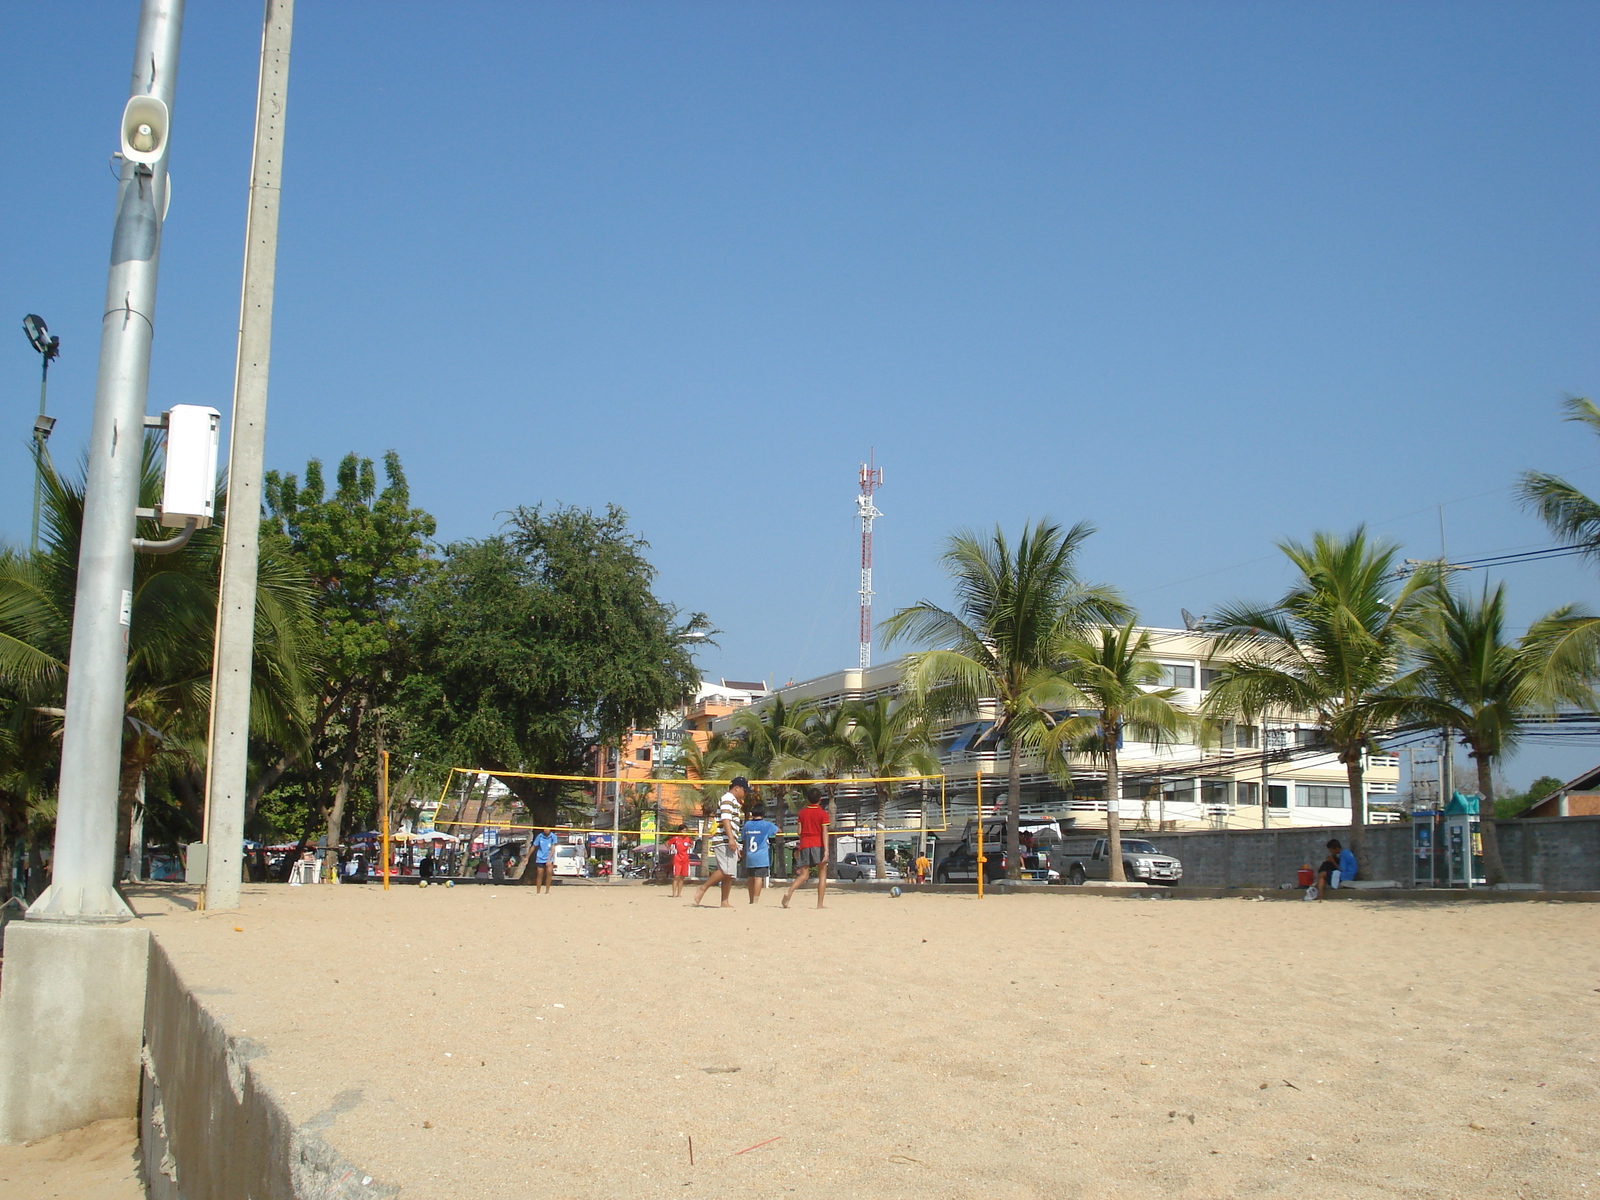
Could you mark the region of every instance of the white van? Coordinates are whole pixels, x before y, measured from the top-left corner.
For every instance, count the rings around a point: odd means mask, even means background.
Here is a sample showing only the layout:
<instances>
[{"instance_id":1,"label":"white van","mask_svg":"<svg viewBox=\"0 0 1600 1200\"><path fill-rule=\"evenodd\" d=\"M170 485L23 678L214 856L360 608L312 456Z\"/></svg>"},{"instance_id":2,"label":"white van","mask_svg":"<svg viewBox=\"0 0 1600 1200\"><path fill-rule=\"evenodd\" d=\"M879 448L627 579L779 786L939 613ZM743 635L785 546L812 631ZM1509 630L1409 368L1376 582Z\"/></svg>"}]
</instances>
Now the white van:
<instances>
[{"instance_id":1,"label":"white van","mask_svg":"<svg viewBox=\"0 0 1600 1200\"><path fill-rule=\"evenodd\" d=\"M587 874L586 861L582 852L582 847L569 844L559 844L554 849L552 876L583 877Z\"/></svg>"}]
</instances>

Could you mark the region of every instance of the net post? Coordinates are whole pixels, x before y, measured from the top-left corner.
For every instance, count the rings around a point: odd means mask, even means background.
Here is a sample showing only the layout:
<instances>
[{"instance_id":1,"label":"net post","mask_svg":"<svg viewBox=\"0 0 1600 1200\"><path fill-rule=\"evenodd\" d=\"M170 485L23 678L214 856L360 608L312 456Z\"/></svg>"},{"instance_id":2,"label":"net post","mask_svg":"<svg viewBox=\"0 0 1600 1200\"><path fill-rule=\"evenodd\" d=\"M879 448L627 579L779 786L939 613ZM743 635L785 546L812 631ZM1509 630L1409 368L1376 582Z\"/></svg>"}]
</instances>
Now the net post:
<instances>
[{"instance_id":1,"label":"net post","mask_svg":"<svg viewBox=\"0 0 1600 1200\"><path fill-rule=\"evenodd\" d=\"M389 794L389 751L380 750L381 765L379 783L382 820L383 887L385 891L390 890L390 860L391 856Z\"/></svg>"}]
</instances>

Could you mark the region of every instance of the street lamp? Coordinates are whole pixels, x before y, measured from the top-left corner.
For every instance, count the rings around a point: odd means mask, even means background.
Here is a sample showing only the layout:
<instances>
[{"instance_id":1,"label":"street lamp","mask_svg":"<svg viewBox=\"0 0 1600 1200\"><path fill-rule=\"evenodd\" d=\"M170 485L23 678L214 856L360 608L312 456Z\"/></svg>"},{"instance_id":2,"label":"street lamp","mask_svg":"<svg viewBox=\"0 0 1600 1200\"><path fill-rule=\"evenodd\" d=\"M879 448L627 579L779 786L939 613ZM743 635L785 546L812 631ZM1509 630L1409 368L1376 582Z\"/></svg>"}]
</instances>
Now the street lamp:
<instances>
[{"instance_id":1,"label":"street lamp","mask_svg":"<svg viewBox=\"0 0 1600 1200\"><path fill-rule=\"evenodd\" d=\"M33 505L31 551L37 555L43 471L45 458L45 446L56 419L46 416L46 401L49 363L59 356L60 337L50 335L46 323L38 315L30 314L23 319L23 327L32 347L42 355L41 393L39 414L33 426L36 466Z\"/></svg>"}]
</instances>

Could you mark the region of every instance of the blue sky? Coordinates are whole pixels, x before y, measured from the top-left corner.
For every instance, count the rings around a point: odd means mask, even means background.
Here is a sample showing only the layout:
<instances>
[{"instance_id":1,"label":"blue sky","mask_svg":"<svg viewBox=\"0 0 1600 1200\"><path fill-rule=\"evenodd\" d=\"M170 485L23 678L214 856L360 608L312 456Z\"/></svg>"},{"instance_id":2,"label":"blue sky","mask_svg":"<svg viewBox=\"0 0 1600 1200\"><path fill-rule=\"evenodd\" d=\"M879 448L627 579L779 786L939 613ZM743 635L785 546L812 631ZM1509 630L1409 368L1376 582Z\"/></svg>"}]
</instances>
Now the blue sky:
<instances>
[{"instance_id":1,"label":"blue sky","mask_svg":"<svg viewBox=\"0 0 1600 1200\"><path fill-rule=\"evenodd\" d=\"M1600 441L1557 419L1564 394L1600 395L1598 8L1579 4L343 4L304 2L298 12L291 86L267 461L276 468L395 448L444 539L486 536L519 503L621 504L653 546L665 598L710 613L724 634L703 660L711 677L799 679L853 663L856 620L855 466L873 447L886 474L878 533L879 611L947 592L936 555L949 530L1049 516L1097 524L1084 570L1123 587L1158 625L1238 597L1273 598L1288 580L1273 540L1367 523L1418 557L1438 554L1440 514L1455 558L1552 544L1509 493L1521 469L1549 468L1600 491ZM114 189L107 163L128 81L136 3L50 5L0 47L7 93L23 115L2 135L12 168L0 180L0 316L39 312L64 339L51 397L58 462L79 454L88 428ZM259 25L255 4L192 4L186 27L172 138L173 204L165 236L150 407L229 403ZM37 359L17 330L0 345L0 539L26 540L30 496L25 442L36 397ZM1508 569L1519 620L1569 600L1599 605L1594 568L1568 560ZM1507 775L1574 774L1597 756L1585 746L1524 752Z\"/></svg>"}]
</instances>

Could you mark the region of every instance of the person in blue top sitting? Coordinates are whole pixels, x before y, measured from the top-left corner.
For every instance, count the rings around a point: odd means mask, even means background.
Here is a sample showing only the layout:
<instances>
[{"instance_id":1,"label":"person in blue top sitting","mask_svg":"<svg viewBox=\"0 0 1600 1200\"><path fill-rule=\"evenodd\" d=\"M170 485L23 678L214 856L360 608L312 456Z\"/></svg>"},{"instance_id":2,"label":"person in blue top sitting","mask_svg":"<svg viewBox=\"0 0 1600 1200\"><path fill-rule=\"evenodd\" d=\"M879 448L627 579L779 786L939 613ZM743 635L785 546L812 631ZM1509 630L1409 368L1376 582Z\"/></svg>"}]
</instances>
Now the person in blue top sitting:
<instances>
[{"instance_id":1,"label":"person in blue top sitting","mask_svg":"<svg viewBox=\"0 0 1600 1200\"><path fill-rule=\"evenodd\" d=\"M779 833L779 828L765 817L764 808L758 804L751 809L751 818L743 823L740 838L744 855L750 903L756 903L770 873L772 838Z\"/></svg>"},{"instance_id":2,"label":"person in blue top sitting","mask_svg":"<svg viewBox=\"0 0 1600 1200\"><path fill-rule=\"evenodd\" d=\"M1328 852L1327 858L1318 869L1319 896L1325 895L1329 889L1338 889L1343 884L1353 879L1357 871L1357 861L1352 851L1343 847L1338 839L1330 839L1326 844Z\"/></svg>"}]
</instances>

